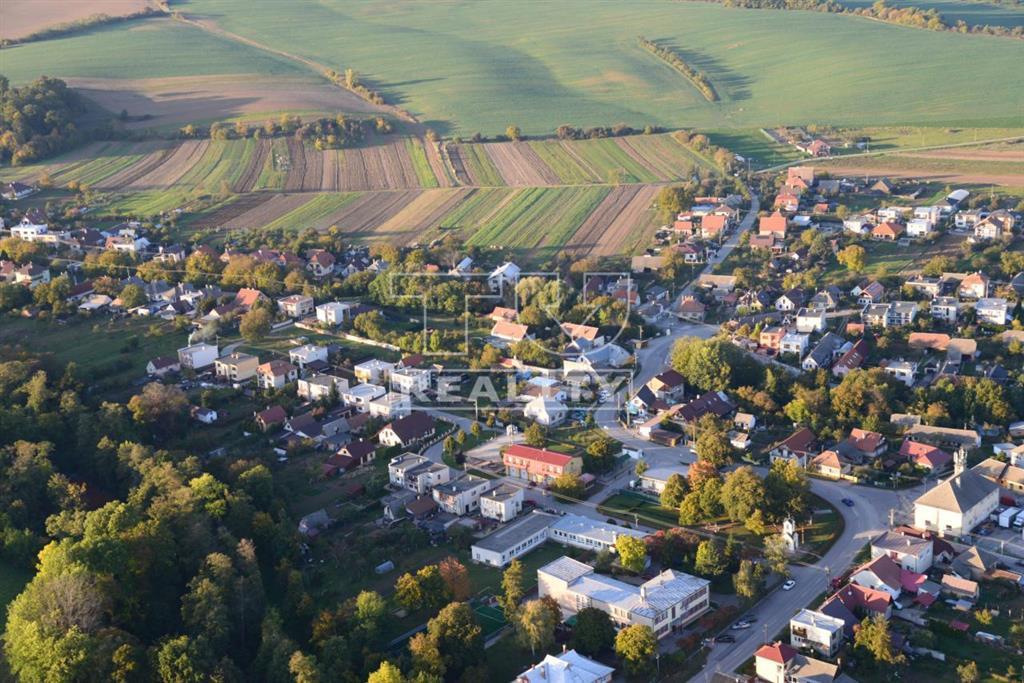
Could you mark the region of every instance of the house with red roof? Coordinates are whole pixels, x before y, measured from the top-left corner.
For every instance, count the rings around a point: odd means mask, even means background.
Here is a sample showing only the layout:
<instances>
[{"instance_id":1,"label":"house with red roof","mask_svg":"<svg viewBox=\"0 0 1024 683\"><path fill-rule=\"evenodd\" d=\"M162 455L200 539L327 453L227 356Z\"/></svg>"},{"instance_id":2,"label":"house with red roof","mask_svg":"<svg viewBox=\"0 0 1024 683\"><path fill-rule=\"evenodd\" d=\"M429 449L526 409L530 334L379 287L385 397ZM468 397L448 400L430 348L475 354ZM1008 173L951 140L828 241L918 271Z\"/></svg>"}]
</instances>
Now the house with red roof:
<instances>
[{"instance_id":1,"label":"house with red roof","mask_svg":"<svg viewBox=\"0 0 1024 683\"><path fill-rule=\"evenodd\" d=\"M852 638L854 628L863 618L876 615L881 615L887 619L891 618L893 597L887 592L874 589L850 583L838 591L825 602L820 611L831 616L842 619L847 624L843 631Z\"/></svg>"},{"instance_id":2,"label":"house with red roof","mask_svg":"<svg viewBox=\"0 0 1024 683\"><path fill-rule=\"evenodd\" d=\"M786 236L788 222L785 216L777 210L772 215L759 218L758 235L773 235L784 239Z\"/></svg>"},{"instance_id":3,"label":"house with red roof","mask_svg":"<svg viewBox=\"0 0 1024 683\"><path fill-rule=\"evenodd\" d=\"M851 461L859 463L877 458L885 452L887 447L885 437L880 433L856 428L852 428L847 438L837 446L838 452Z\"/></svg>"},{"instance_id":4,"label":"house with red roof","mask_svg":"<svg viewBox=\"0 0 1024 683\"><path fill-rule=\"evenodd\" d=\"M895 601L905 592L915 595L927 579L926 575L905 569L890 556L887 554L876 557L855 570L850 577L850 582L856 585L888 593Z\"/></svg>"},{"instance_id":5,"label":"house with red roof","mask_svg":"<svg viewBox=\"0 0 1024 683\"><path fill-rule=\"evenodd\" d=\"M758 679L772 683L788 683L833 681L839 672L837 665L800 654L794 647L781 642L776 642L771 644L765 644L755 652L755 671Z\"/></svg>"},{"instance_id":6,"label":"house with red roof","mask_svg":"<svg viewBox=\"0 0 1024 683\"><path fill-rule=\"evenodd\" d=\"M249 288L242 288L236 294L233 305L238 308L247 311L259 301L268 299L260 290Z\"/></svg>"},{"instance_id":7,"label":"house with red roof","mask_svg":"<svg viewBox=\"0 0 1024 683\"><path fill-rule=\"evenodd\" d=\"M929 444L908 440L904 441L900 448L899 455L917 466L936 472L946 469L953 460L952 455L940 449Z\"/></svg>"},{"instance_id":8,"label":"house with red roof","mask_svg":"<svg viewBox=\"0 0 1024 683\"><path fill-rule=\"evenodd\" d=\"M840 377L844 377L850 372L861 367L868 355L869 349L868 343L865 339L861 338L833 365L832 370L833 375Z\"/></svg>"},{"instance_id":9,"label":"house with red roof","mask_svg":"<svg viewBox=\"0 0 1024 683\"><path fill-rule=\"evenodd\" d=\"M784 460L794 462L801 468L806 468L808 463L818 452L816 435L809 429L805 427L796 431L785 439L779 442L769 451L770 461Z\"/></svg>"},{"instance_id":10,"label":"house with red roof","mask_svg":"<svg viewBox=\"0 0 1024 683\"><path fill-rule=\"evenodd\" d=\"M788 190L777 195L773 204L774 209L783 211L789 213L794 213L799 210L800 195L792 189Z\"/></svg>"},{"instance_id":11,"label":"house with red roof","mask_svg":"<svg viewBox=\"0 0 1024 683\"><path fill-rule=\"evenodd\" d=\"M529 336L529 331L527 325L500 320L493 325L490 335L496 339L508 342L516 342L524 340Z\"/></svg>"},{"instance_id":12,"label":"house with red roof","mask_svg":"<svg viewBox=\"0 0 1024 683\"><path fill-rule=\"evenodd\" d=\"M872 229L871 234L873 239L889 241L894 241L900 238L905 230L902 224L890 221L885 221L876 226Z\"/></svg>"},{"instance_id":13,"label":"house with red roof","mask_svg":"<svg viewBox=\"0 0 1024 683\"><path fill-rule=\"evenodd\" d=\"M729 219L727 215L713 214L702 217L701 226L701 236L705 239L716 239L723 234L729 225Z\"/></svg>"},{"instance_id":14,"label":"house with red roof","mask_svg":"<svg viewBox=\"0 0 1024 683\"><path fill-rule=\"evenodd\" d=\"M547 485L563 474L570 473L578 476L582 474L582 458L544 449L531 447L521 444L514 444L506 449L502 455L503 462L507 476Z\"/></svg>"}]
</instances>

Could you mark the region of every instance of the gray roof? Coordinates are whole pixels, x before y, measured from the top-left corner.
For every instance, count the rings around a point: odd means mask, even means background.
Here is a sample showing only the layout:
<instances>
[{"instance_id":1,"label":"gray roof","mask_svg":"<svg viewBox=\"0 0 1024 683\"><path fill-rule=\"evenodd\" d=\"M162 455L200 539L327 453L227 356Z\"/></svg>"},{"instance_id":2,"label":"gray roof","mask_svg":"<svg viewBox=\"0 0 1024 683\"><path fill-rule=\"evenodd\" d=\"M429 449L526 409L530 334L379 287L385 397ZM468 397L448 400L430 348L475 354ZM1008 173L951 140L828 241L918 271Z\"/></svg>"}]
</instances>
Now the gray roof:
<instances>
[{"instance_id":1,"label":"gray roof","mask_svg":"<svg viewBox=\"0 0 1024 683\"><path fill-rule=\"evenodd\" d=\"M808 356L812 358L819 367L824 367L828 365L832 358L832 354L842 348L846 341L844 338L832 332L827 332L820 340Z\"/></svg>"},{"instance_id":2,"label":"gray roof","mask_svg":"<svg viewBox=\"0 0 1024 683\"><path fill-rule=\"evenodd\" d=\"M507 500L516 496L521 490L520 488L508 483L503 483L488 491L483 497L500 501Z\"/></svg>"},{"instance_id":3,"label":"gray roof","mask_svg":"<svg viewBox=\"0 0 1024 683\"><path fill-rule=\"evenodd\" d=\"M482 485L489 485L489 480L479 477L471 475L470 475L436 486L435 490L444 495L457 495L458 493L472 490Z\"/></svg>"},{"instance_id":4,"label":"gray roof","mask_svg":"<svg viewBox=\"0 0 1024 683\"><path fill-rule=\"evenodd\" d=\"M489 535L475 543L474 546L489 551L501 553L516 546L523 541L532 537L539 532L548 528L558 520L558 516L538 511L534 511L530 514Z\"/></svg>"},{"instance_id":5,"label":"gray roof","mask_svg":"<svg viewBox=\"0 0 1024 683\"><path fill-rule=\"evenodd\" d=\"M937 486L924 494L915 501L915 505L924 505L949 511L962 513L974 507L998 488L996 484L990 481L978 473L971 470L967 470Z\"/></svg>"},{"instance_id":6,"label":"gray roof","mask_svg":"<svg viewBox=\"0 0 1024 683\"><path fill-rule=\"evenodd\" d=\"M932 547L932 540L890 532L885 532L877 538L872 541L871 546L877 548L887 551L894 551L903 554L907 554L915 556L919 556Z\"/></svg>"},{"instance_id":7,"label":"gray roof","mask_svg":"<svg viewBox=\"0 0 1024 683\"><path fill-rule=\"evenodd\" d=\"M561 580L567 583L570 583L594 571L592 567L584 563L571 558L567 556L563 556L542 567L539 571Z\"/></svg>"}]
</instances>

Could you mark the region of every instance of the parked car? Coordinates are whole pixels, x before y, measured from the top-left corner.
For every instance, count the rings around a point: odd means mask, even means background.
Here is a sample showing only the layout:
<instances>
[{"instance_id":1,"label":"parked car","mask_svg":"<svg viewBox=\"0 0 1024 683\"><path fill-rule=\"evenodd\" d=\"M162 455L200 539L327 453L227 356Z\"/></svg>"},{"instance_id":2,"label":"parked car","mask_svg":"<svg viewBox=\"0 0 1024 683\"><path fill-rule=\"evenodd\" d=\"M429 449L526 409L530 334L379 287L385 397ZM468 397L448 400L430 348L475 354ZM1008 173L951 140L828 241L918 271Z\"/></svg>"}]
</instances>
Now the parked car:
<instances>
[{"instance_id":1,"label":"parked car","mask_svg":"<svg viewBox=\"0 0 1024 683\"><path fill-rule=\"evenodd\" d=\"M723 634L725 635L720 635L714 638L713 643L736 643L736 639L733 635Z\"/></svg>"},{"instance_id":2,"label":"parked car","mask_svg":"<svg viewBox=\"0 0 1024 683\"><path fill-rule=\"evenodd\" d=\"M792 590L796 584L795 580L790 579L785 582L782 586L782 590L787 591Z\"/></svg>"},{"instance_id":3,"label":"parked car","mask_svg":"<svg viewBox=\"0 0 1024 683\"><path fill-rule=\"evenodd\" d=\"M854 507L855 504L853 500L849 498L842 498L842 503L848 507Z\"/></svg>"},{"instance_id":4,"label":"parked car","mask_svg":"<svg viewBox=\"0 0 1024 683\"><path fill-rule=\"evenodd\" d=\"M731 630L743 630L751 628L752 625L749 623L740 621L734 624L731 628Z\"/></svg>"}]
</instances>

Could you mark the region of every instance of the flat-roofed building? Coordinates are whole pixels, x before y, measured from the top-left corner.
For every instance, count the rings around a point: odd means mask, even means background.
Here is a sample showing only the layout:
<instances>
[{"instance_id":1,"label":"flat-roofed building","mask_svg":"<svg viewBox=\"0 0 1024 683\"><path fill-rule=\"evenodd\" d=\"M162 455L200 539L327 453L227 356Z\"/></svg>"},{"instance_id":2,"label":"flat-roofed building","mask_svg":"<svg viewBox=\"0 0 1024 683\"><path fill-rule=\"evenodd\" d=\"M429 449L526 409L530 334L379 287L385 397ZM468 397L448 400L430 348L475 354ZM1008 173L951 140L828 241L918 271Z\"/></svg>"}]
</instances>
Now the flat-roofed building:
<instances>
[{"instance_id":1,"label":"flat-roofed building","mask_svg":"<svg viewBox=\"0 0 1024 683\"><path fill-rule=\"evenodd\" d=\"M522 511L524 496L522 488L508 483L503 483L487 492L480 497L480 510L483 517L497 520L504 523L512 521Z\"/></svg>"},{"instance_id":2,"label":"flat-roofed building","mask_svg":"<svg viewBox=\"0 0 1024 683\"><path fill-rule=\"evenodd\" d=\"M442 510L451 514L462 516L479 509L481 496L489 490L492 484L490 480L472 475L468 475L455 480L440 484L434 487L432 494L435 501Z\"/></svg>"},{"instance_id":3,"label":"flat-roofed building","mask_svg":"<svg viewBox=\"0 0 1024 683\"><path fill-rule=\"evenodd\" d=\"M539 511L534 511L522 518L477 541L471 548L471 556L474 561L500 568L505 566L515 559L533 550L547 541L549 528L560 518L555 515Z\"/></svg>"},{"instance_id":4,"label":"flat-roofed building","mask_svg":"<svg viewBox=\"0 0 1024 683\"><path fill-rule=\"evenodd\" d=\"M844 621L840 619L815 611L807 609L801 609L790 621L791 642L796 648L805 647L813 649L826 657L832 657L838 652L843 640Z\"/></svg>"},{"instance_id":5,"label":"flat-roofed building","mask_svg":"<svg viewBox=\"0 0 1024 683\"><path fill-rule=\"evenodd\" d=\"M252 379L256 375L259 364L258 358L249 354L236 352L217 358L214 363L216 376L231 382L240 382Z\"/></svg>"},{"instance_id":6,"label":"flat-roofed building","mask_svg":"<svg viewBox=\"0 0 1024 683\"><path fill-rule=\"evenodd\" d=\"M625 583L613 578L597 574L591 566L567 557L561 557L538 570L538 593L541 598L551 597L558 603L564 614L572 615L585 608L595 608L606 612L616 626L644 625L650 627L659 640L696 619L709 610L710 581L668 569L639 586Z\"/></svg>"},{"instance_id":7,"label":"flat-roofed building","mask_svg":"<svg viewBox=\"0 0 1024 683\"><path fill-rule=\"evenodd\" d=\"M615 542L619 536L627 535L642 539L647 536L644 532L602 522L583 516L570 513L562 516L551 528L549 536L551 540L563 544L594 551L607 550L615 553Z\"/></svg>"}]
</instances>

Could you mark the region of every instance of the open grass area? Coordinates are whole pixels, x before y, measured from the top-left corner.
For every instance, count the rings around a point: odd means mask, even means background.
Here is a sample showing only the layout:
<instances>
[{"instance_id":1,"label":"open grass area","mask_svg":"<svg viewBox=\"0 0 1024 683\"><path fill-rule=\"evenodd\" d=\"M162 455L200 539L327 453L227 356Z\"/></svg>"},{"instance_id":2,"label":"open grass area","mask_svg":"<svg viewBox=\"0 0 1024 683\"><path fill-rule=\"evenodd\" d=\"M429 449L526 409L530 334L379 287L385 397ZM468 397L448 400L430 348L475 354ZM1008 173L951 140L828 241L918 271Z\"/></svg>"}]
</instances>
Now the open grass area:
<instances>
[{"instance_id":1,"label":"open grass area","mask_svg":"<svg viewBox=\"0 0 1024 683\"><path fill-rule=\"evenodd\" d=\"M889 124L1019 120L1024 94L1024 76L1019 68L1024 45L1012 39L935 32L819 12L740 10L699 2L588 3L582 0L532 5L528 13L514 3L412 3L397 5L374 2L355 4L334 0L304 0L254 9L244 0L189 0L181 10L205 15L227 29L271 47L293 52L325 64L350 66L429 125L448 133L499 133L512 123L528 134L549 133L562 123L583 126L615 124L745 128L783 123ZM680 87L678 74L669 69L651 69L650 57L636 44L638 34L684 48L685 58L714 82L722 101L710 104L694 88ZM791 80L800 73L828 74L794 98ZM974 10L974 4L957 8L989 15L1017 15L1019 10ZM949 87L950 74L961 74L968 64L972 74ZM586 17L587 30L578 30L579 17ZM779 48L800 43L800 49Z\"/></svg>"}]
</instances>

